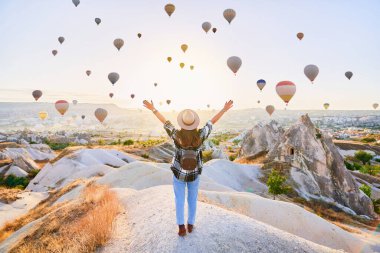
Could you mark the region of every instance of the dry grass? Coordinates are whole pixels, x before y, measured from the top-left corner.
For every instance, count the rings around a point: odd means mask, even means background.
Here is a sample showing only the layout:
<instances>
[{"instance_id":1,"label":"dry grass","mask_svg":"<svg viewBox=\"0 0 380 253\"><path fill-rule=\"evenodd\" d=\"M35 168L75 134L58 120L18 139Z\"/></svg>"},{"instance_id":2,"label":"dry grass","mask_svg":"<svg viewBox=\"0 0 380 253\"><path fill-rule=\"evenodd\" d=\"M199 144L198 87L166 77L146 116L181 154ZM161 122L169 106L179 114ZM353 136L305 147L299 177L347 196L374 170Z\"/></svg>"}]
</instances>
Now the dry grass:
<instances>
[{"instance_id":1,"label":"dry grass","mask_svg":"<svg viewBox=\"0 0 380 253\"><path fill-rule=\"evenodd\" d=\"M8 204L12 203L13 202L19 198L18 195L22 190L18 189L13 189L15 188L10 189L2 187L0 187L0 202L2 202Z\"/></svg>"},{"instance_id":2,"label":"dry grass","mask_svg":"<svg viewBox=\"0 0 380 253\"><path fill-rule=\"evenodd\" d=\"M108 241L112 233L113 223L120 209L119 201L115 193L111 191L105 186L90 184L83 191L79 199L68 203L57 210L49 214L24 238L11 249L10 253L20 253L69 252L93 252Z\"/></svg>"}]
</instances>

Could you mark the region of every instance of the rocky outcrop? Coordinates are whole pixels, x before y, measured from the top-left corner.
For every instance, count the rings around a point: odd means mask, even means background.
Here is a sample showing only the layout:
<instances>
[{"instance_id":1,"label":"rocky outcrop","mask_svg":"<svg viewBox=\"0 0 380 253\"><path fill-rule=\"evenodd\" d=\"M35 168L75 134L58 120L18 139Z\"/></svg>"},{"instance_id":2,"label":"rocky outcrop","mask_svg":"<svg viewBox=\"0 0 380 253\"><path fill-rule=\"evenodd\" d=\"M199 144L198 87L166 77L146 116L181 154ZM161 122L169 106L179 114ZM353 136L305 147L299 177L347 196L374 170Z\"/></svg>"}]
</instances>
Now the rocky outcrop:
<instances>
[{"instance_id":1,"label":"rocky outcrop","mask_svg":"<svg viewBox=\"0 0 380 253\"><path fill-rule=\"evenodd\" d=\"M284 132L284 130L276 121L272 120L267 124L263 124L259 123L246 133L241 142L240 141L241 148L239 153L239 157L250 156L254 156L260 153L265 152L269 152L277 142Z\"/></svg>"},{"instance_id":2,"label":"rocky outcrop","mask_svg":"<svg viewBox=\"0 0 380 253\"><path fill-rule=\"evenodd\" d=\"M292 167L290 175L291 179L294 183L296 191L303 197L315 197L327 198L353 210L355 213L372 217L376 216L373 210L372 201L362 192L358 188L354 179L344 165L344 161L337 148L333 143L331 137L315 128L308 115L302 115L298 122L289 128L283 135L273 148L268 155L269 160L277 160L289 163Z\"/></svg>"}]
</instances>

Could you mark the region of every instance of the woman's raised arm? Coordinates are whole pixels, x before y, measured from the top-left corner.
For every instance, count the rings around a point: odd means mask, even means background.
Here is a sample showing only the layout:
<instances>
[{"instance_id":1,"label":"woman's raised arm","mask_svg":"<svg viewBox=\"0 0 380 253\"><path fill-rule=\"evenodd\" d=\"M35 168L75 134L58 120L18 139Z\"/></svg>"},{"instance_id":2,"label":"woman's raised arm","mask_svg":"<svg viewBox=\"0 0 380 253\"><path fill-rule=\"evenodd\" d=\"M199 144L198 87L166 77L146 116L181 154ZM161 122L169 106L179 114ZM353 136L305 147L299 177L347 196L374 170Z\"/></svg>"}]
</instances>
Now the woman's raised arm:
<instances>
[{"instance_id":1,"label":"woman's raised arm","mask_svg":"<svg viewBox=\"0 0 380 253\"><path fill-rule=\"evenodd\" d=\"M165 117L155 108L153 103L152 100L150 104L147 100L144 100L143 103L146 108L152 111L157 118L158 118L164 125L166 121L167 121Z\"/></svg>"},{"instance_id":2,"label":"woman's raised arm","mask_svg":"<svg viewBox=\"0 0 380 253\"><path fill-rule=\"evenodd\" d=\"M232 100L228 100L230 101L226 102L222 110L217 113L211 120L211 123L214 124L222 117L224 113L228 111L233 105L233 101Z\"/></svg>"}]
</instances>

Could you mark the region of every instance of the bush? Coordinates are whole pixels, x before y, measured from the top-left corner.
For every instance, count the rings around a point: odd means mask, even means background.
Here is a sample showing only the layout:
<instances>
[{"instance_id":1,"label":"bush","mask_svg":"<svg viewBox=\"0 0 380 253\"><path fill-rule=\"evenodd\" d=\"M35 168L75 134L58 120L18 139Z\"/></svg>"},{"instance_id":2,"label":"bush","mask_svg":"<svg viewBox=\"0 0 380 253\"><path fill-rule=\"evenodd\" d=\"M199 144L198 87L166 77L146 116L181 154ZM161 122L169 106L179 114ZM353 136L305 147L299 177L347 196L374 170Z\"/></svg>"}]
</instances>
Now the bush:
<instances>
[{"instance_id":1,"label":"bush","mask_svg":"<svg viewBox=\"0 0 380 253\"><path fill-rule=\"evenodd\" d=\"M376 142L376 139L372 137L366 137L360 140L363 142L366 143Z\"/></svg>"},{"instance_id":2,"label":"bush","mask_svg":"<svg viewBox=\"0 0 380 253\"><path fill-rule=\"evenodd\" d=\"M71 144L67 143L52 143L47 141L46 144L53 150L62 150L66 148Z\"/></svg>"},{"instance_id":3,"label":"bush","mask_svg":"<svg viewBox=\"0 0 380 253\"><path fill-rule=\"evenodd\" d=\"M209 140L217 146L221 145L220 144L220 140L218 139L212 138L214 139L211 139Z\"/></svg>"},{"instance_id":4,"label":"bush","mask_svg":"<svg viewBox=\"0 0 380 253\"><path fill-rule=\"evenodd\" d=\"M365 174L369 174L370 175L375 176L380 173L380 166L376 165L365 165L361 167L360 172Z\"/></svg>"},{"instance_id":5,"label":"bush","mask_svg":"<svg viewBox=\"0 0 380 253\"><path fill-rule=\"evenodd\" d=\"M284 176L280 175L280 173L275 170L272 169L267 181L267 186L268 184L269 190L268 188L269 193L273 194L273 198L275 199L275 196L279 194L283 194L287 193L291 189L290 186L284 185L286 179Z\"/></svg>"},{"instance_id":6,"label":"bush","mask_svg":"<svg viewBox=\"0 0 380 253\"><path fill-rule=\"evenodd\" d=\"M354 162L353 164L354 170L361 170L362 168L363 167L359 164Z\"/></svg>"},{"instance_id":7,"label":"bush","mask_svg":"<svg viewBox=\"0 0 380 253\"><path fill-rule=\"evenodd\" d=\"M150 158L149 157L149 154L145 153L146 154L143 154L140 156L146 159Z\"/></svg>"},{"instance_id":8,"label":"bush","mask_svg":"<svg viewBox=\"0 0 380 253\"><path fill-rule=\"evenodd\" d=\"M365 184L362 185L358 188L369 197L371 197L372 190L371 187Z\"/></svg>"},{"instance_id":9,"label":"bush","mask_svg":"<svg viewBox=\"0 0 380 253\"><path fill-rule=\"evenodd\" d=\"M347 169L352 171L355 170L354 166L350 163L346 161L344 161L344 163Z\"/></svg>"},{"instance_id":10,"label":"bush","mask_svg":"<svg viewBox=\"0 0 380 253\"><path fill-rule=\"evenodd\" d=\"M212 155L213 151L211 150L204 150L206 151L202 151L202 158L203 162L206 162L212 160Z\"/></svg>"},{"instance_id":11,"label":"bush","mask_svg":"<svg viewBox=\"0 0 380 253\"><path fill-rule=\"evenodd\" d=\"M111 142L111 145L120 145L121 144L121 140L119 139L116 141Z\"/></svg>"},{"instance_id":12,"label":"bush","mask_svg":"<svg viewBox=\"0 0 380 253\"><path fill-rule=\"evenodd\" d=\"M28 176L31 178L33 178L41 171L37 169L32 169L33 170L29 171L28 175L29 174Z\"/></svg>"},{"instance_id":13,"label":"bush","mask_svg":"<svg viewBox=\"0 0 380 253\"><path fill-rule=\"evenodd\" d=\"M380 163L380 158L377 158L373 160L375 160L375 161Z\"/></svg>"},{"instance_id":14,"label":"bush","mask_svg":"<svg viewBox=\"0 0 380 253\"><path fill-rule=\"evenodd\" d=\"M13 188L24 189L29 183L29 179L24 177L19 177L12 175L8 175L7 177L1 180L1 184L7 187Z\"/></svg>"},{"instance_id":15,"label":"bush","mask_svg":"<svg viewBox=\"0 0 380 253\"><path fill-rule=\"evenodd\" d=\"M97 142L98 145L105 145L106 143L104 139L99 139Z\"/></svg>"},{"instance_id":16,"label":"bush","mask_svg":"<svg viewBox=\"0 0 380 253\"><path fill-rule=\"evenodd\" d=\"M135 142L131 139L127 139L129 140L125 140L123 143L123 145L127 146L135 144L133 143Z\"/></svg>"},{"instance_id":17,"label":"bush","mask_svg":"<svg viewBox=\"0 0 380 253\"><path fill-rule=\"evenodd\" d=\"M374 207L374 211L378 214L380 214L380 199L374 200L373 198L372 201Z\"/></svg>"},{"instance_id":18,"label":"bush","mask_svg":"<svg viewBox=\"0 0 380 253\"><path fill-rule=\"evenodd\" d=\"M322 135L321 133L317 133L316 136L317 139L321 139Z\"/></svg>"},{"instance_id":19,"label":"bush","mask_svg":"<svg viewBox=\"0 0 380 253\"><path fill-rule=\"evenodd\" d=\"M358 150L360 151L355 152L355 158L361 161L363 164L364 165L370 162L370 161L373 157L374 156L369 153L362 150Z\"/></svg>"},{"instance_id":20,"label":"bush","mask_svg":"<svg viewBox=\"0 0 380 253\"><path fill-rule=\"evenodd\" d=\"M233 141L234 145L238 145L241 141L242 140L236 139L234 140Z\"/></svg>"},{"instance_id":21,"label":"bush","mask_svg":"<svg viewBox=\"0 0 380 253\"><path fill-rule=\"evenodd\" d=\"M236 159L237 155L235 154L233 154L229 156L229 159L230 161L234 161Z\"/></svg>"}]
</instances>

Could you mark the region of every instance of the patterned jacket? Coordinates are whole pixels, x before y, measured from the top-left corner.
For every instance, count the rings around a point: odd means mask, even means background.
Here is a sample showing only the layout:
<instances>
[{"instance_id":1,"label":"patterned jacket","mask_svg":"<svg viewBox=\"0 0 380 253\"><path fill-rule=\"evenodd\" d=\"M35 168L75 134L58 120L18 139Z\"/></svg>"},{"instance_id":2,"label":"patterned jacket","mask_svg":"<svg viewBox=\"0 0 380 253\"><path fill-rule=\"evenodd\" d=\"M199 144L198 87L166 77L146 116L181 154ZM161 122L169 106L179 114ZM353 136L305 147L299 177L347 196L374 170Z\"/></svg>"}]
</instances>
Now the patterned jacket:
<instances>
[{"instance_id":1,"label":"patterned jacket","mask_svg":"<svg viewBox=\"0 0 380 253\"><path fill-rule=\"evenodd\" d=\"M176 148L171 167L171 169L175 177L180 180L186 182L190 182L196 180L198 176L202 173L203 162L202 159L202 151L200 146L197 150L197 159L198 163L196 168L190 171L182 169L180 164L181 156L182 158L182 153L184 149L180 147L180 146L176 140L176 134L178 130L174 127L170 121L165 121L164 128L169 136L174 142ZM204 127L198 130L202 143L207 139L210 134L212 129L213 124L209 120Z\"/></svg>"}]
</instances>

